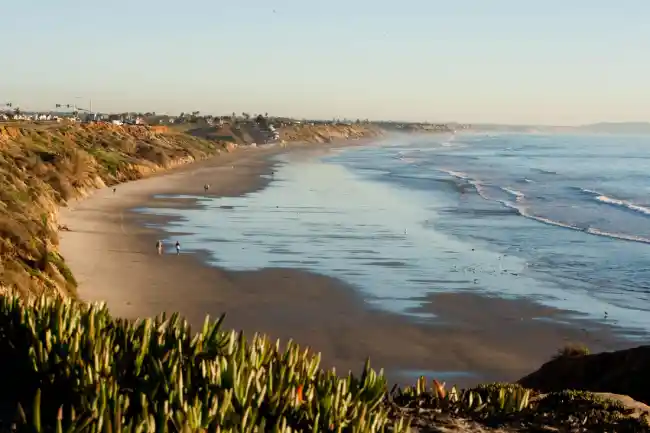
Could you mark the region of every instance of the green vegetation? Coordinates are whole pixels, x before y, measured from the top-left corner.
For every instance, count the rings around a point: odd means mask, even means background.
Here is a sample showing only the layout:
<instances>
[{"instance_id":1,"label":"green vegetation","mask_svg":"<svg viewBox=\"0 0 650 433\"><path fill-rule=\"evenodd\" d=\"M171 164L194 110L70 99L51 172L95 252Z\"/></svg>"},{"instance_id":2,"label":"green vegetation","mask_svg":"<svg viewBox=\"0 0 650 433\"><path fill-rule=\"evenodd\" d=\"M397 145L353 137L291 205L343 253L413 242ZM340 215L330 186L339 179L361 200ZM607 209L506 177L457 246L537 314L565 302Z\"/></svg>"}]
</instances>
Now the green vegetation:
<instances>
[{"instance_id":1,"label":"green vegetation","mask_svg":"<svg viewBox=\"0 0 650 433\"><path fill-rule=\"evenodd\" d=\"M386 386L385 379L367 367L361 376L340 378L333 372L319 370L319 357L288 343L285 350L256 335L249 343L242 335L220 331L218 322L206 322L201 332L193 336L187 323L176 316L134 323L113 319L105 308L88 306L69 299L44 297L32 302L5 296L0 302L0 373L4 391L2 400L11 407L20 404L18 423L24 426L40 424L40 431L53 431L60 421L62 429L100 431L109 423L118 431L135 429L139 426L177 431L220 428L224 431L262 431L275 427L282 431L311 430L315 424L325 431L332 426L361 431L374 431L388 423L386 409L381 406Z\"/></svg>"},{"instance_id":2,"label":"green vegetation","mask_svg":"<svg viewBox=\"0 0 650 433\"><path fill-rule=\"evenodd\" d=\"M553 359L566 358L571 358L576 357L585 356L590 354L588 347L580 344L569 344L559 349L557 353Z\"/></svg>"},{"instance_id":3,"label":"green vegetation","mask_svg":"<svg viewBox=\"0 0 650 433\"><path fill-rule=\"evenodd\" d=\"M58 238L55 217L58 207L88 191L99 187L139 178L151 170L168 166L171 162L181 159L199 159L215 154L223 145L219 142L209 141L183 134L166 132L165 128L119 127L108 125L34 125L16 123L9 126L0 126L0 290L14 289L23 294L56 293L74 295L76 282L62 257L56 253Z\"/></svg>"},{"instance_id":4,"label":"green vegetation","mask_svg":"<svg viewBox=\"0 0 650 433\"><path fill-rule=\"evenodd\" d=\"M73 275L71 271L65 262L62 256L56 252L49 252L47 256L48 261L53 264L60 273L68 284L73 287L77 287L77 282Z\"/></svg>"},{"instance_id":5,"label":"green vegetation","mask_svg":"<svg viewBox=\"0 0 650 433\"><path fill-rule=\"evenodd\" d=\"M284 348L257 334L247 341L243 335L219 329L221 321L211 322L207 319L201 331L194 334L188 324L177 315L133 322L112 318L104 306L90 306L71 299L49 297L27 300L13 295L0 298L0 403L0 424L14 423L14 431L47 432L130 432L139 431L204 432L326 431L351 432L408 431L410 425L421 427L442 424L444 416L495 426L525 428L555 427L575 431L643 431L648 428L644 422L634 418L619 404L581 392L554 393L543 396L513 384L491 384L464 391L449 389L435 380L430 388L423 377L412 387L388 391L385 378L366 365L359 376L351 374L343 376L319 368L320 355L311 353L290 342Z\"/></svg>"}]
</instances>

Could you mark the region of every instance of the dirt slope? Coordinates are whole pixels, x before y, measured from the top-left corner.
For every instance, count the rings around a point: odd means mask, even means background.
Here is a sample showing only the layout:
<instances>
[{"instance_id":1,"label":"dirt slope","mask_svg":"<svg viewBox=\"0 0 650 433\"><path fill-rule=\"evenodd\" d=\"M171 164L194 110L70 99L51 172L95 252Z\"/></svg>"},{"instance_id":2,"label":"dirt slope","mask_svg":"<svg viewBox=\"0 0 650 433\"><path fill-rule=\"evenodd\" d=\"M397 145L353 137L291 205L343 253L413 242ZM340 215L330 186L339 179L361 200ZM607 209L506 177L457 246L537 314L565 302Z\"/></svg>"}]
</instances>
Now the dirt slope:
<instances>
[{"instance_id":1,"label":"dirt slope","mask_svg":"<svg viewBox=\"0 0 650 433\"><path fill-rule=\"evenodd\" d=\"M120 126L100 124L78 125L25 125L0 126L0 237L0 290L14 288L24 294L46 292L73 294L76 283L64 260L57 252L58 230L56 215L57 208L71 199L82 196L92 189L142 177L149 173L211 156L225 147L222 143L209 141L183 134L170 133L165 127Z\"/></svg>"}]
</instances>

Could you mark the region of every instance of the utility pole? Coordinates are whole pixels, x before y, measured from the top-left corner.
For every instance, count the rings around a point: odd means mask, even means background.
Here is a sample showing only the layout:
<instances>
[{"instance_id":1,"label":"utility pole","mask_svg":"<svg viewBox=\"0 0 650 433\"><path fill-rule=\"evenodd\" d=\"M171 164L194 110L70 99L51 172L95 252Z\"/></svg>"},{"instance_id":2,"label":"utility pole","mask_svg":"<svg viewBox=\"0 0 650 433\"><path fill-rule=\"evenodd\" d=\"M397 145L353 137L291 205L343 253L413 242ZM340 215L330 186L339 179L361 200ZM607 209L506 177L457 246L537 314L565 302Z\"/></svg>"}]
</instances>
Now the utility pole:
<instances>
[{"instance_id":1,"label":"utility pole","mask_svg":"<svg viewBox=\"0 0 650 433\"><path fill-rule=\"evenodd\" d=\"M94 114L92 108L92 99L89 99L88 102L89 102L89 106L88 110L84 109L80 109L83 111L85 111L87 112L92 116L94 117ZM77 99L84 99L80 96L78 96L74 98Z\"/></svg>"}]
</instances>

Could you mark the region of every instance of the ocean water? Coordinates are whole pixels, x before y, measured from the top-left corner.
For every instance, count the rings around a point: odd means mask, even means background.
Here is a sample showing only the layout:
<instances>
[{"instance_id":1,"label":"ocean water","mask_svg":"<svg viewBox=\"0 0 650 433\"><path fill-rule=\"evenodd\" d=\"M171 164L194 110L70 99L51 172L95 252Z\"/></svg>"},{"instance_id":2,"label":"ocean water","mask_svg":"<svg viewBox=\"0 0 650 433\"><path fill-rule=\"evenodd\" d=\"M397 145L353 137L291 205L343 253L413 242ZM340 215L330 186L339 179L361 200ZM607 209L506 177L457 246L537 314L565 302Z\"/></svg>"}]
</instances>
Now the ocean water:
<instances>
[{"instance_id":1,"label":"ocean water","mask_svg":"<svg viewBox=\"0 0 650 433\"><path fill-rule=\"evenodd\" d=\"M248 270L269 267L302 268L348 281L371 305L400 314L416 315L413 310L427 294L445 292L485 293L506 298L523 297L643 333L650 332L650 136L482 134L468 133L397 137L371 145L334 151L324 156L307 158L289 154L279 158L275 175L267 188L241 197L213 199L199 197L202 207L189 210L157 209L141 211L180 217L166 229L173 232L193 234L172 237L181 241L184 253L200 249L209 251L211 264L231 269ZM431 320L431 316L419 315L419 320Z\"/></svg>"}]
</instances>

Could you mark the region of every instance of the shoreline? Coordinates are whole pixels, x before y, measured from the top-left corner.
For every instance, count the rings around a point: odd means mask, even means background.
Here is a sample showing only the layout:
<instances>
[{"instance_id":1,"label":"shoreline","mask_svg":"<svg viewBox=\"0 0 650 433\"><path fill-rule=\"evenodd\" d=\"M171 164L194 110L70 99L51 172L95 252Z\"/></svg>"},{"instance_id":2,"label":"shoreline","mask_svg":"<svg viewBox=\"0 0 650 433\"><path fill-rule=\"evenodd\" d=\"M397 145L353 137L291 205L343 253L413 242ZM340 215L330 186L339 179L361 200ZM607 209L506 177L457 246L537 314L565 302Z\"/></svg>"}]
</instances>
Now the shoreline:
<instances>
[{"instance_id":1,"label":"shoreline","mask_svg":"<svg viewBox=\"0 0 650 433\"><path fill-rule=\"evenodd\" d=\"M562 316L563 312L522 300L513 301L491 298L488 309L482 307L484 298L470 300L465 293L431 297L424 308L446 319L443 323L417 323L404 317L371 309L346 282L300 270L280 268L269 268L257 271L231 271L208 266L201 253L156 256L154 245L164 231L147 226L166 223L165 217L139 214L132 209L162 205L180 207L197 205L194 200L157 198L153 195L178 194L204 195L203 184L210 183L209 197L244 195L263 188L270 180L260 177L272 171L271 157L284 152L323 151L341 145L289 145L285 147L240 150L118 186L115 195L106 188L60 211L60 222L70 228L70 232L61 233L60 249L78 281L80 298L90 301L105 301L115 315L131 318L156 315L163 311L178 311L194 326L201 326L206 313L215 318L226 312L224 328L242 330L248 335L258 332L286 341L292 339L323 354L323 367L336 366L338 371L360 371L367 355L373 366L386 368L390 381L410 384L420 373L463 386L488 381L514 381L536 369L562 346L570 342L585 343L593 352L631 347L631 342L621 341L607 326L595 324L597 333L584 333L571 318L572 327L548 321L529 320L539 316ZM522 317L513 330L513 311Z\"/></svg>"}]
</instances>

